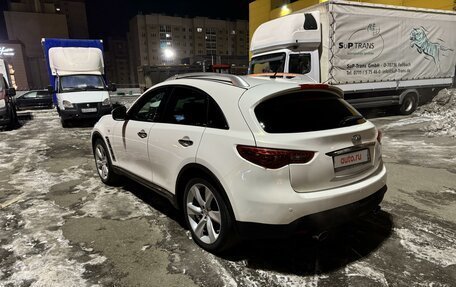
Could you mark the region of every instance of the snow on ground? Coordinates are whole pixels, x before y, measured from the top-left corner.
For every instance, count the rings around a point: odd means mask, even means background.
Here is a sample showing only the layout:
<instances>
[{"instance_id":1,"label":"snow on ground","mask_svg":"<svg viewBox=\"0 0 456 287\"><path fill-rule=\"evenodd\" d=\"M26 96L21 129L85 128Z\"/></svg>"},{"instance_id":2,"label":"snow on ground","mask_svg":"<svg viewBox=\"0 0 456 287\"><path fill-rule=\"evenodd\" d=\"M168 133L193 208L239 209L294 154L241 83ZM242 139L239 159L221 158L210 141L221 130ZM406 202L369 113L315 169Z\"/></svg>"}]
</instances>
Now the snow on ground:
<instances>
[{"instance_id":1,"label":"snow on ground","mask_svg":"<svg viewBox=\"0 0 456 287\"><path fill-rule=\"evenodd\" d=\"M456 137L456 89L444 89L428 104L422 106L417 110L416 115L423 119L427 119L432 122L423 129L426 131L428 136L447 136Z\"/></svg>"},{"instance_id":2,"label":"snow on ground","mask_svg":"<svg viewBox=\"0 0 456 287\"><path fill-rule=\"evenodd\" d=\"M445 268L452 265L456 265L456 241L455 232L414 217L410 222L411 224L410 228L395 228L394 230L400 239L400 242L407 252L418 259L425 260L442 267ZM446 242L446 244L442 244L442 242Z\"/></svg>"}]
</instances>

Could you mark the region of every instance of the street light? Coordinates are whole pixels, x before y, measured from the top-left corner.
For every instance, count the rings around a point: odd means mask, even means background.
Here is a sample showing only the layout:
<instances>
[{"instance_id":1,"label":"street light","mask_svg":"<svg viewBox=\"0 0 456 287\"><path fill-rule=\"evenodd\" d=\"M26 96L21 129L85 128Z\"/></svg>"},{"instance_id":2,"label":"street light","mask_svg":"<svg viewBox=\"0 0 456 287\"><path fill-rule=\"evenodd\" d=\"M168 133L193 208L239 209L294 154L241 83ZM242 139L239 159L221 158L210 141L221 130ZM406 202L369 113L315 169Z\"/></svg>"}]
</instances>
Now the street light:
<instances>
[{"instance_id":1,"label":"street light","mask_svg":"<svg viewBox=\"0 0 456 287\"><path fill-rule=\"evenodd\" d=\"M291 13L291 9L287 6L289 5L286 5L286 4L282 6L280 12L280 16L284 16L289 14Z\"/></svg>"},{"instance_id":2,"label":"street light","mask_svg":"<svg viewBox=\"0 0 456 287\"><path fill-rule=\"evenodd\" d=\"M175 53L172 49L168 48L166 48L165 50L164 48L163 54L164 52L164 56L166 60L172 60L174 58L175 54Z\"/></svg>"}]
</instances>

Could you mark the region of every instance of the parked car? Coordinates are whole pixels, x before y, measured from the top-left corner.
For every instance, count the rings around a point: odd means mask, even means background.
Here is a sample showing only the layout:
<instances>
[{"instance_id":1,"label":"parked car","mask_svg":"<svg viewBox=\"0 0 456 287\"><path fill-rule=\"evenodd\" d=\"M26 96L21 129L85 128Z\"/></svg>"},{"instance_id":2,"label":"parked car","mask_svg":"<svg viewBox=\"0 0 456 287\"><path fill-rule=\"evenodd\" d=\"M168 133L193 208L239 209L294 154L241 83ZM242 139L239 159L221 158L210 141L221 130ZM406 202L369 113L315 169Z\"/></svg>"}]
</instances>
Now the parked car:
<instances>
[{"instance_id":1,"label":"parked car","mask_svg":"<svg viewBox=\"0 0 456 287\"><path fill-rule=\"evenodd\" d=\"M377 208L386 191L386 172L381 153L381 133L344 100L340 89L322 84L301 84L277 78L212 74L183 74L154 86L144 93L129 109L118 107L109 115L102 117L92 131L92 142L97 172L105 184L114 184L121 175L129 177L165 196L182 211L195 242L208 251L219 252L230 246L235 239L290 235L299 228L314 232L319 232L340 221L346 221Z\"/></svg>"},{"instance_id":2,"label":"parked car","mask_svg":"<svg viewBox=\"0 0 456 287\"><path fill-rule=\"evenodd\" d=\"M8 129L12 129L19 124L18 122L14 97L16 93L15 88L9 88L4 76L0 73L0 127L5 127Z\"/></svg>"},{"instance_id":3,"label":"parked car","mask_svg":"<svg viewBox=\"0 0 456 287\"><path fill-rule=\"evenodd\" d=\"M53 108L53 104L52 97L48 90L34 90L26 93L22 95L16 96L16 106L19 111L19 109L42 108Z\"/></svg>"}]
</instances>

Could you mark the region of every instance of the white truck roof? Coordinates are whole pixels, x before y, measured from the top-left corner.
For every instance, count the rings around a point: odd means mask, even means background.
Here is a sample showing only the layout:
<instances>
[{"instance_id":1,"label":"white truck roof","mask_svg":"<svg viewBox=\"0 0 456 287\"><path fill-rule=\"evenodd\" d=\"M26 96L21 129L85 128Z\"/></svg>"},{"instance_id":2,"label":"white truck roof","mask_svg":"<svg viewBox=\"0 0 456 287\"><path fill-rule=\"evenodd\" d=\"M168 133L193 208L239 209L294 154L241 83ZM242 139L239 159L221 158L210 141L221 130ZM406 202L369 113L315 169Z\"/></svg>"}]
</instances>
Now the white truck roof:
<instances>
[{"instance_id":1,"label":"white truck roof","mask_svg":"<svg viewBox=\"0 0 456 287\"><path fill-rule=\"evenodd\" d=\"M320 24L320 15L318 11L311 11L313 12L292 14L266 22L259 26L252 36L251 45L251 52L255 54L274 49L287 48L294 46L298 46L301 48L312 50L317 48L320 44L321 40L321 27L318 25L312 29L306 29L309 23L313 21Z\"/></svg>"},{"instance_id":2,"label":"white truck roof","mask_svg":"<svg viewBox=\"0 0 456 287\"><path fill-rule=\"evenodd\" d=\"M52 74L56 75L87 74L91 74L102 75L104 72L104 64L102 51L98 48L90 47L54 47L49 49L49 63Z\"/></svg>"}]
</instances>

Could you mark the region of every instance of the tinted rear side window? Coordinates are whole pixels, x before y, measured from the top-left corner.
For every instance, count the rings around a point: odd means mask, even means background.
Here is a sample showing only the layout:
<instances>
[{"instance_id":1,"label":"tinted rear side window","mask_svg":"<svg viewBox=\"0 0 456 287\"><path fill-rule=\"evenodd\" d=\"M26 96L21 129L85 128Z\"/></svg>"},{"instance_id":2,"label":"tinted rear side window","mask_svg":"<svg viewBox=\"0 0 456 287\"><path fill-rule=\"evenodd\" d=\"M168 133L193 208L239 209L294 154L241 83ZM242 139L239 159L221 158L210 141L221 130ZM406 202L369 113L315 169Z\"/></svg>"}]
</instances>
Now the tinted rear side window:
<instances>
[{"instance_id":1,"label":"tinted rear side window","mask_svg":"<svg viewBox=\"0 0 456 287\"><path fill-rule=\"evenodd\" d=\"M323 92L311 91L313 92L300 92L278 96L267 100L259 104L255 109L255 114L257 119L264 130L268 133L292 133L307 132L332 129L364 123L365 119L354 109L343 100L332 94Z\"/></svg>"}]
</instances>

